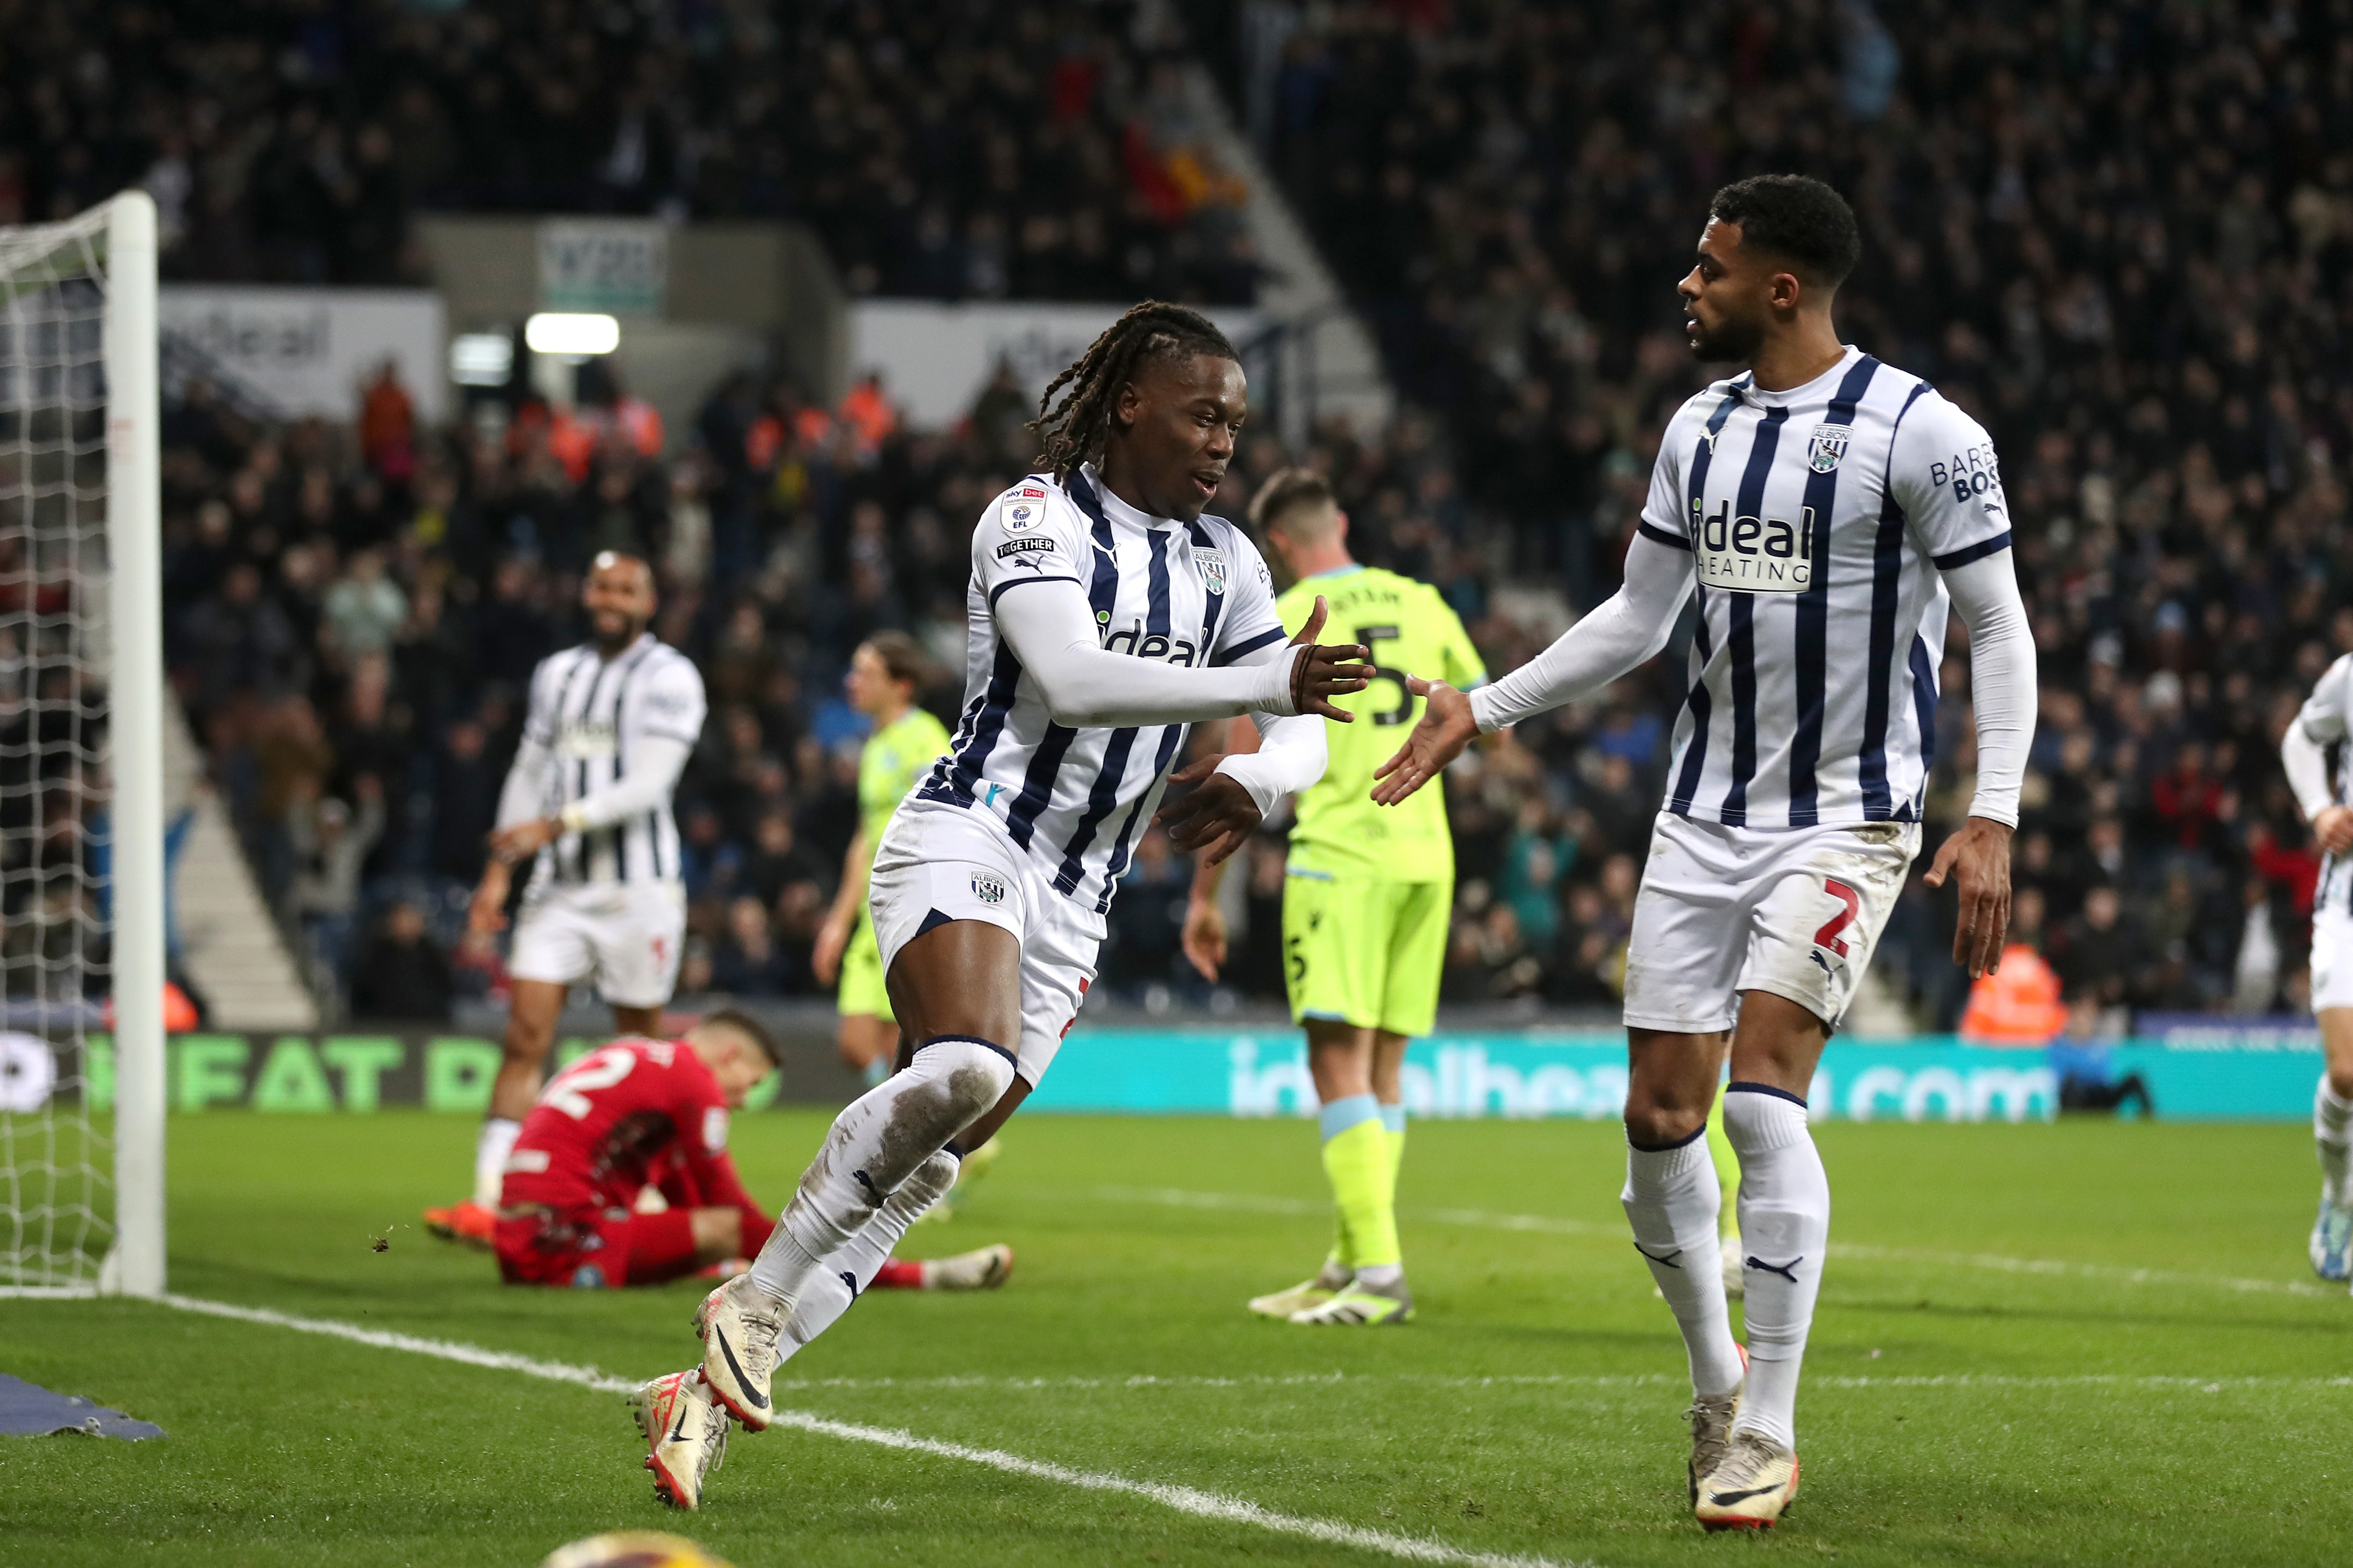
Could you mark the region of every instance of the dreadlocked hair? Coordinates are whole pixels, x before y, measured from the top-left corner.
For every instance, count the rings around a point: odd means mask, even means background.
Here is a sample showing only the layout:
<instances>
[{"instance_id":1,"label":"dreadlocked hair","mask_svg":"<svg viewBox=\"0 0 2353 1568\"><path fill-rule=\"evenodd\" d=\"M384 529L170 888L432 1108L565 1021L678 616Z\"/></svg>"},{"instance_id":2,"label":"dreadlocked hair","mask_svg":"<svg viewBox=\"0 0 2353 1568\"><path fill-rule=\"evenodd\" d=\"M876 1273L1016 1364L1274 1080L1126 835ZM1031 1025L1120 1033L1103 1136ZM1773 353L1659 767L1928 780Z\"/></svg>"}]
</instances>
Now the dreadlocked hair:
<instances>
[{"instance_id":1,"label":"dreadlocked hair","mask_svg":"<svg viewBox=\"0 0 2353 1568\"><path fill-rule=\"evenodd\" d=\"M1062 480L1080 464L1099 456L1109 433L1113 407L1119 392L1144 363L1206 354L1229 359L1239 359L1230 342L1211 321L1196 310L1166 301L1148 300L1134 306L1104 331L1078 360L1058 375L1040 398L1039 417L1026 426L1038 433L1042 449L1034 462Z\"/></svg>"}]
</instances>

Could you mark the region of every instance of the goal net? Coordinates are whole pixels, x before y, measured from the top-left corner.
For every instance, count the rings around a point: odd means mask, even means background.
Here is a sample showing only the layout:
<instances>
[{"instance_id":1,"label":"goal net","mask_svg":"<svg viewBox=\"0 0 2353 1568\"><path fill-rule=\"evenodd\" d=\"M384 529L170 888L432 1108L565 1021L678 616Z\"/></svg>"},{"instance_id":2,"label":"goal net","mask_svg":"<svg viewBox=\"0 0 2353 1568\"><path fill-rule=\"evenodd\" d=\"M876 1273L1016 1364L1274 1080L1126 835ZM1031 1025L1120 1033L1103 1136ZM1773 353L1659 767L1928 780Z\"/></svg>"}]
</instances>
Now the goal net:
<instances>
[{"instance_id":1,"label":"goal net","mask_svg":"<svg viewBox=\"0 0 2353 1568\"><path fill-rule=\"evenodd\" d=\"M163 836L154 205L134 192L65 223L0 229L0 1293L157 1292L163 1289Z\"/></svg>"}]
</instances>

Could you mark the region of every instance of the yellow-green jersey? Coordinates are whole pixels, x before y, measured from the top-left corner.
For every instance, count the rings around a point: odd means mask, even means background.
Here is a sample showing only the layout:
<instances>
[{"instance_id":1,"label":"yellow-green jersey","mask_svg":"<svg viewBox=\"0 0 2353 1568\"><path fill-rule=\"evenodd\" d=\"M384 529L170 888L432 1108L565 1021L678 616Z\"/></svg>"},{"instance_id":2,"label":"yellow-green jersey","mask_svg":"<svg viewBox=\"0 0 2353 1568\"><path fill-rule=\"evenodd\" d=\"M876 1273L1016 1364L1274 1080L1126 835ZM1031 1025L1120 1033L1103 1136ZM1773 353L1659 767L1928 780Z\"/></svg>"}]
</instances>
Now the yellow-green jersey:
<instances>
[{"instance_id":1,"label":"yellow-green jersey","mask_svg":"<svg viewBox=\"0 0 2353 1568\"><path fill-rule=\"evenodd\" d=\"M1467 689L1485 680L1484 666L1454 612L1434 586L1379 568L1354 566L1302 580L1278 599L1284 629L1296 635L1321 595L1330 614L1321 637L1330 642L1368 646L1377 673L1365 691L1332 700L1356 717L1352 724L1326 723L1327 769L1322 780L1298 796L1288 865L1294 873L1393 882L1452 881L1453 851L1441 788L1424 788L1396 807L1377 805L1370 798L1376 768L1397 752L1427 705L1404 684L1408 673Z\"/></svg>"},{"instance_id":2,"label":"yellow-green jersey","mask_svg":"<svg viewBox=\"0 0 2353 1568\"><path fill-rule=\"evenodd\" d=\"M923 709L911 706L900 718L870 736L861 752L858 789L860 821L870 858L899 805L931 764L951 747L948 732L938 720Z\"/></svg>"}]
</instances>

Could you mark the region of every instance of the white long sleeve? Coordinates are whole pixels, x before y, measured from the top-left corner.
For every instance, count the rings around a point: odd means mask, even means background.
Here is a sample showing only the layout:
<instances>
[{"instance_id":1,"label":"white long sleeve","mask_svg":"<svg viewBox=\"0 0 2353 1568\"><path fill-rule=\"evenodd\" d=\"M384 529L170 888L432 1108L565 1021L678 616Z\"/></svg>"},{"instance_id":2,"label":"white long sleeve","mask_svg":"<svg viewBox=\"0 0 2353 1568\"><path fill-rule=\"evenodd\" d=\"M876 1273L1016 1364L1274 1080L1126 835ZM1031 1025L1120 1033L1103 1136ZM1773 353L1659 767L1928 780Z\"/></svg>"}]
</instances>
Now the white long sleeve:
<instances>
[{"instance_id":1,"label":"white long sleeve","mask_svg":"<svg viewBox=\"0 0 2353 1568\"><path fill-rule=\"evenodd\" d=\"M1248 792L1264 817L1270 816L1284 796L1300 793L1321 780L1328 763L1324 719L1313 715L1278 716L1254 712L1250 717L1261 741L1257 752L1228 755L1216 771L1235 778Z\"/></svg>"},{"instance_id":2,"label":"white long sleeve","mask_svg":"<svg viewBox=\"0 0 2353 1568\"><path fill-rule=\"evenodd\" d=\"M2329 784L2325 747L2306 731L2300 716L2288 725L2281 742L2282 768L2307 823L2336 803Z\"/></svg>"},{"instance_id":3,"label":"white long sleeve","mask_svg":"<svg viewBox=\"0 0 2353 1568\"><path fill-rule=\"evenodd\" d=\"M1586 696L1623 676L1657 653L1666 643L1694 582L1693 554L1638 534L1628 551L1622 588L1526 664L1471 694L1472 711L1481 731L1486 733Z\"/></svg>"},{"instance_id":4,"label":"white long sleeve","mask_svg":"<svg viewBox=\"0 0 2353 1568\"><path fill-rule=\"evenodd\" d=\"M569 833L593 830L659 808L670 795L691 752L691 743L668 736L640 735L634 749L632 769L626 775L569 805L560 813L563 825Z\"/></svg>"},{"instance_id":5,"label":"white long sleeve","mask_svg":"<svg viewBox=\"0 0 2353 1568\"><path fill-rule=\"evenodd\" d=\"M544 815L549 800L549 769L554 760L552 749L531 736L527 728L501 787L495 825L500 831Z\"/></svg>"},{"instance_id":6,"label":"white long sleeve","mask_svg":"<svg viewBox=\"0 0 2353 1568\"><path fill-rule=\"evenodd\" d=\"M1071 728L1118 727L1194 722L1254 712L1292 715L1291 673L1298 647L1275 644L1269 661L1219 668L1192 668L1109 652L1101 646L1087 595L1074 580L1041 577L997 590L994 611L999 630L1037 685L1054 722Z\"/></svg>"},{"instance_id":7,"label":"white long sleeve","mask_svg":"<svg viewBox=\"0 0 2353 1568\"><path fill-rule=\"evenodd\" d=\"M2020 792L2034 728L2038 700L2035 647L2016 578L2012 551L2001 550L1939 574L1970 637L1971 693L1978 739L1977 790L1968 813L2016 826Z\"/></svg>"}]
</instances>

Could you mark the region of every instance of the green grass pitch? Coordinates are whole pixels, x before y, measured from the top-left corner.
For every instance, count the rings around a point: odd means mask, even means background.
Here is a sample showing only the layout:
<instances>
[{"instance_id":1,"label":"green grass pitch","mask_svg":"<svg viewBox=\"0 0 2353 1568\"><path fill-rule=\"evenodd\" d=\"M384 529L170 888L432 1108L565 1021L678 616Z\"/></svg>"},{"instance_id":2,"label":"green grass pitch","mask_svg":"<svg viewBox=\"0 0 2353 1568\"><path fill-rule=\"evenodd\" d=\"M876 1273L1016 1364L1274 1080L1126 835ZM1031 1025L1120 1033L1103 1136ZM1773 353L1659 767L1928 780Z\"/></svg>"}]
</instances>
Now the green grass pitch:
<instances>
[{"instance_id":1,"label":"green grass pitch","mask_svg":"<svg viewBox=\"0 0 2353 1568\"><path fill-rule=\"evenodd\" d=\"M1399 1204L1419 1320L1401 1331L1298 1330L1248 1318L1243 1300L1311 1270L1327 1239L1313 1123L1038 1117L1013 1124L1005 1158L953 1223L915 1231L916 1254L1008 1239L1020 1255L1012 1283L987 1297L877 1293L784 1371L779 1404L818 1415L1228 1498L1472 1552L1630 1568L1750 1553L1857 1563L2338 1563L2353 1527L2353 1300L2312 1283L2302 1253L2315 1183L2308 1135L2295 1126L1825 1126L1819 1133L1836 1196L1832 1250L1799 1410L1805 1489L1782 1528L1766 1539L1703 1536L1683 1501L1683 1353L1617 1212L1623 1145L1610 1124L1419 1122L1411 1133ZM167 1440L0 1439L0 1563L532 1565L560 1542L625 1525L678 1528L738 1564L1388 1563L1399 1557L1183 1513L1152 1501L801 1431L738 1436L694 1517L659 1509L620 1397L527 1376L131 1301L0 1301L0 1370L161 1423ZM172 1125L172 1287L178 1292L646 1376L691 1363L692 1286L607 1293L504 1290L486 1258L434 1243L415 1220L469 1165L471 1122L413 1112L346 1119L212 1113ZM742 1118L735 1142L754 1192L780 1197L825 1123L797 1112Z\"/></svg>"}]
</instances>

